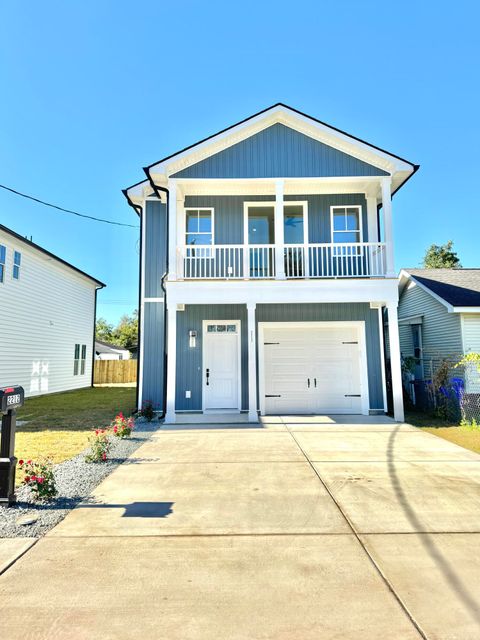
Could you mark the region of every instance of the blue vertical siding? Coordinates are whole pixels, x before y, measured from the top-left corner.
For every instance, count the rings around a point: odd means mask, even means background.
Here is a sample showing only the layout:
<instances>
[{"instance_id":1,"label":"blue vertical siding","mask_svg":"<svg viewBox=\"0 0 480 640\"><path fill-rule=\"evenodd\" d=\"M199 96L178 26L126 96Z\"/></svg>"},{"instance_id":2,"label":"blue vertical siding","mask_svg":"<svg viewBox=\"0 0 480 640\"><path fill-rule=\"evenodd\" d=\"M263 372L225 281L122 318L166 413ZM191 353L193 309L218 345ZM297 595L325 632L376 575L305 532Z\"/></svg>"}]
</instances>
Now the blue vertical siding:
<instances>
[{"instance_id":1,"label":"blue vertical siding","mask_svg":"<svg viewBox=\"0 0 480 640\"><path fill-rule=\"evenodd\" d=\"M164 329L165 315L163 302L145 302L143 310L143 335L144 353L143 358L142 395L143 401L151 401L157 409L162 409L163 405L164 379ZM161 287L161 279L166 269L166 252L167 248L166 231L166 206L159 201L147 201L144 214L145 234L144 258L145 262L145 297L158 298L163 297L164 293Z\"/></svg>"},{"instance_id":2,"label":"blue vertical siding","mask_svg":"<svg viewBox=\"0 0 480 640\"><path fill-rule=\"evenodd\" d=\"M242 244L244 229L244 202L259 201L274 202L273 196L185 196L185 207L214 207L214 244ZM331 242L330 206L360 205L362 209L363 241L368 242L368 223L365 194L359 193L357 194L290 195L285 196L285 201L308 201L309 243L320 243Z\"/></svg>"},{"instance_id":3,"label":"blue vertical siding","mask_svg":"<svg viewBox=\"0 0 480 640\"><path fill-rule=\"evenodd\" d=\"M319 176L323 177L344 176L387 176L386 172L314 139L282 124L277 123L222 151L176 173L171 177L206 178L259 178L282 177L310 177Z\"/></svg>"},{"instance_id":4,"label":"blue vertical siding","mask_svg":"<svg viewBox=\"0 0 480 640\"><path fill-rule=\"evenodd\" d=\"M241 360L242 382L242 409L248 409L248 354L247 331L247 314L245 305L186 305L184 312L177 312L177 364L176 387L176 409L198 411L202 409L202 387L203 375L202 364L203 342L203 320L241 320ZM189 347L189 330L197 331L196 348ZM187 399L184 394L186 390L191 390L191 398Z\"/></svg>"},{"instance_id":5,"label":"blue vertical siding","mask_svg":"<svg viewBox=\"0 0 480 640\"><path fill-rule=\"evenodd\" d=\"M202 385L203 381L202 358L202 320L241 320L242 410L248 409L248 351L246 305L187 305L184 312L177 312L177 364L176 387L176 410L185 410L200 411L202 407ZM371 410L383 410L383 399L377 311L371 310L368 304L358 303L336 304L257 304L257 322L346 321L365 321L368 370L368 379ZM197 330L197 346L190 349L188 334L189 330ZM185 398L185 390L191 390L191 399Z\"/></svg>"}]
</instances>

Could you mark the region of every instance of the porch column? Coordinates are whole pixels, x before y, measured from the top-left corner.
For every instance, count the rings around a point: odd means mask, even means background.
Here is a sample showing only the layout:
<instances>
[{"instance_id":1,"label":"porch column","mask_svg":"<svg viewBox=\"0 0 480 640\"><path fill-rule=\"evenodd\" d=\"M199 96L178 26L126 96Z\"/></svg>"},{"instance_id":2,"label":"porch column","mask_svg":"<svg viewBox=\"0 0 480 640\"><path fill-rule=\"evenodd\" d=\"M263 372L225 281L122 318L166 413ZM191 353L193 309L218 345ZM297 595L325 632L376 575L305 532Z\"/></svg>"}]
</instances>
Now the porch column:
<instances>
[{"instance_id":1,"label":"porch column","mask_svg":"<svg viewBox=\"0 0 480 640\"><path fill-rule=\"evenodd\" d=\"M283 211L284 189L284 180L277 180L275 187L275 201L274 224L275 246L275 261L276 279L285 279L284 241L284 216Z\"/></svg>"},{"instance_id":2,"label":"porch column","mask_svg":"<svg viewBox=\"0 0 480 640\"><path fill-rule=\"evenodd\" d=\"M169 194L168 205L168 224L169 228L168 247L168 280L177 280L177 184L175 180L169 180L168 183Z\"/></svg>"},{"instance_id":3,"label":"porch column","mask_svg":"<svg viewBox=\"0 0 480 640\"><path fill-rule=\"evenodd\" d=\"M367 210L368 232L368 242L378 242L379 238L378 237L377 209L377 199L378 198L366 195Z\"/></svg>"},{"instance_id":4,"label":"porch column","mask_svg":"<svg viewBox=\"0 0 480 640\"><path fill-rule=\"evenodd\" d=\"M387 303L388 317L388 325L390 349L390 359L393 397L394 415L395 420L399 422L404 422L403 392L401 370L401 360L398 324L397 301Z\"/></svg>"},{"instance_id":5,"label":"porch column","mask_svg":"<svg viewBox=\"0 0 480 640\"><path fill-rule=\"evenodd\" d=\"M175 413L176 374L176 331L177 311L176 304L167 307L167 371L166 400L166 408L165 423L175 423L176 418Z\"/></svg>"},{"instance_id":6,"label":"porch column","mask_svg":"<svg viewBox=\"0 0 480 640\"><path fill-rule=\"evenodd\" d=\"M184 206L185 198L183 193L181 187L177 186L176 209L176 235L177 239L176 246L176 273L177 279L184 279L184 271L183 248L185 244L186 225L185 210Z\"/></svg>"},{"instance_id":7,"label":"porch column","mask_svg":"<svg viewBox=\"0 0 480 640\"><path fill-rule=\"evenodd\" d=\"M256 325L255 321L256 311L256 303L247 303L247 317L248 353L248 386L249 408L248 416L249 422L258 422L257 403L257 378L256 355Z\"/></svg>"},{"instance_id":8,"label":"porch column","mask_svg":"<svg viewBox=\"0 0 480 640\"><path fill-rule=\"evenodd\" d=\"M386 277L396 277L394 263L393 229L391 195L391 177L386 178L382 178L381 184L382 196L382 203L386 249Z\"/></svg>"}]
</instances>

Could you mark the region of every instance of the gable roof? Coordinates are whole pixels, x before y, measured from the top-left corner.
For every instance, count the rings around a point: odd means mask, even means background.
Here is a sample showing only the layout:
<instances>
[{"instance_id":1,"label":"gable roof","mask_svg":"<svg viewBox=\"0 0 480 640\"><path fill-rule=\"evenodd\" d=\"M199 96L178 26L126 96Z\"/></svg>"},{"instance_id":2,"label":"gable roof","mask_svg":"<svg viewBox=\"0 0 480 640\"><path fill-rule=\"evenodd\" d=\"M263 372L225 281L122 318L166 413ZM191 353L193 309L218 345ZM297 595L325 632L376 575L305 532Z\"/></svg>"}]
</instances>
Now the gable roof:
<instances>
[{"instance_id":1,"label":"gable roof","mask_svg":"<svg viewBox=\"0 0 480 640\"><path fill-rule=\"evenodd\" d=\"M405 285L405 281L410 278L429 292L452 311L480 309L480 268L464 269L407 269L402 270L400 277L400 286L402 290Z\"/></svg>"},{"instance_id":2,"label":"gable roof","mask_svg":"<svg viewBox=\"0 0 480 640\"><path fill-rule=\"evenodd\" d=\"M102 288L106 287L106 284L91 276L78 268L35 243L1 224L0 225L0 230L9 235L17 241L19 241L28 246L44 254L88 279L99 285L98 288Z\"/></svg>"},{"instance_id":3,"label":"gable roof","mask_svg":"<svg viewBox=\"0 0 480 640\"><path fill-rule=\"evenodd\" d=\"M126 347L119 346L96 339L95 342L95 351L98 353L108 353L121 351L125 351L130 352Z\"/></svg>"},{"instance_id":4,"label":"gable roof","mask_svg":"<svg viewBox=\"0 0 480 640\"><path fill-rule=\"evenodd\" d=\"M132 198L144 196L146 190L151 191L152 176L171 176L252 136L276 123L280 123L313 139L374 166L394 177L394 194L420 167L413 163L344 131L321 121L283 103L279 102L243 120L161 159L143 168L148 178L123 191L130 204L134 205Z\"/></svg>"}]
</instances>

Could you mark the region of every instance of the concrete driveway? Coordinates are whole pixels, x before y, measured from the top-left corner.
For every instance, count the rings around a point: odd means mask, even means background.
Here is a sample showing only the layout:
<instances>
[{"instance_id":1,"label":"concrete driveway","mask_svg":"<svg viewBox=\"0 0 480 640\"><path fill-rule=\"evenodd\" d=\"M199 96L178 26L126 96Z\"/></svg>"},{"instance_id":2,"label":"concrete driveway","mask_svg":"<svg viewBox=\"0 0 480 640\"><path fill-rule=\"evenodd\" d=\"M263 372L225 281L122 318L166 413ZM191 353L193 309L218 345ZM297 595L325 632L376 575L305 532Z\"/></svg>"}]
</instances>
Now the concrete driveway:
<instances>
[{"instance_id":1,"label":"concrete driveway","mask_svg":"<svg viewBox=\"0 0 480 640\"><path fill-rule=\"evenodd\" d=\"M407 639L416 638L468 640L480 638L480 456L416 429L381 418L344 418L275 418L257 428L239 427L196 428L192 425L161 430L100 485L93 495L0 575L0 637L14 640L21 638L79 640L146 638L176 640L252 640Z\"/></svg>"}]
</instances>

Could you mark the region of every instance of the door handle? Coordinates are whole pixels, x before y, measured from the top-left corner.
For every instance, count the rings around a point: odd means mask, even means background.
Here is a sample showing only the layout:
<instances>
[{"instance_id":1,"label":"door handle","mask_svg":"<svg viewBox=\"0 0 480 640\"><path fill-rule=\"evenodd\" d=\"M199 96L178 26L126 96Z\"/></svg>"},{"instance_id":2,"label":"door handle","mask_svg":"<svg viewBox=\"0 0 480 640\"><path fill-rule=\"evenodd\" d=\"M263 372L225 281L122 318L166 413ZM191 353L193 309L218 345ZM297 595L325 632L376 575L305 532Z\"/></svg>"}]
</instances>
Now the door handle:
<instances>
[{"instance_id":1,"label":"door handle","mask_svg":"<svg viewBox=\"0 0 480 640\"><path fill-rule=\"evenodd\" d=\"M310 388L310 378L307 379L308 388Z\"/></svg>"},{"instance_id":2,"label":"door handle","mask_svg":"<svg viewBox=\"0 0 480 640\"><path fill-rule=\"evenodd\" d=\"M316 389L317 385L317 381L315 377L314 379L314 386Z\"/></svg>"},{"instance_id":3,"label":"door handle","mask_svg":"<svg viewBox=\"0 0 480 640\"><path fill-rule=\"evenodd\" d=\"M209 382L210 372L209 368L206 368L206 386L209 386Z\"/></svg>"}]
</instances>

